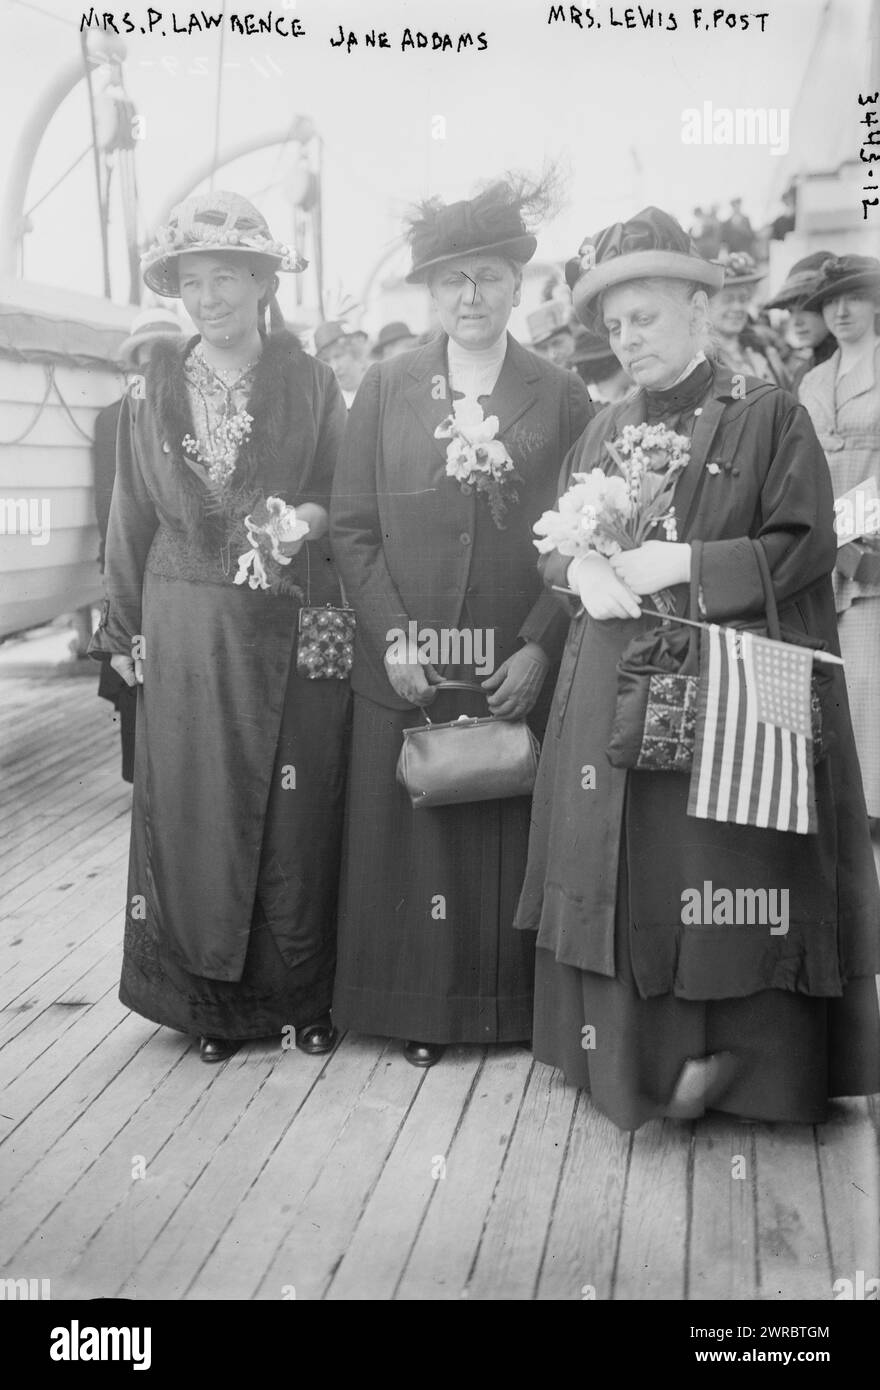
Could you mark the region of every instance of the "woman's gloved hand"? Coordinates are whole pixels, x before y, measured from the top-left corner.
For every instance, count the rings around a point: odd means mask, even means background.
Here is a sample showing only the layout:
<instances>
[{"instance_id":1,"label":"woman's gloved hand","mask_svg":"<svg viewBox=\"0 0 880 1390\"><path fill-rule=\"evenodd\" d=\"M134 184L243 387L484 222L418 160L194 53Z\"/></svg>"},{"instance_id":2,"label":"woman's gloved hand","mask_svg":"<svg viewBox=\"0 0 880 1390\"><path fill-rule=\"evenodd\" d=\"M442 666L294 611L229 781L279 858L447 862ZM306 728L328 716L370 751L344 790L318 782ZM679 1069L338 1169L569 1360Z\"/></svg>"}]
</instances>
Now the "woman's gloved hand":
<instances>
[{"instance_id":1,"label":"woman's gloved hand","mask_svg":"<svg viewBox=\"0 0 880 1390\"><path fill-rule=\"evenodd\" d=\"M637 598L622 578L618 577L607 558L594 551L574 560L567 570L567 585L578 593L583 607L590 616L598 620L636 618L640 616L641 609Z\"/></svg>"},{"instance_id":2,"label":"woman's gloved hand","mask_svg":"<svg viewBox=\"0 0 880 1390\"><path fill-rule=\"evenodd\" d=\"M610 558L610 564L615 574L637 595L651 594L689 581L691 568L691 548L689 544L654 540L649 540L637 548L619 553Z\"/></svg>"},{"instance_id":3,"label":"woman's gloved hand","mask_svg":"<svg viewBox=\"0 0 880 1390\"><path fill-rule=\"evenodd\" d=\"M430 664L423 664L417 661L403 662L391 659L386 655L384 663L387 677L395 692L409 704L422 707L430 704L436 697L436 691L433 687L440 683L442 678Z\"/></svg>"}]
</instances>

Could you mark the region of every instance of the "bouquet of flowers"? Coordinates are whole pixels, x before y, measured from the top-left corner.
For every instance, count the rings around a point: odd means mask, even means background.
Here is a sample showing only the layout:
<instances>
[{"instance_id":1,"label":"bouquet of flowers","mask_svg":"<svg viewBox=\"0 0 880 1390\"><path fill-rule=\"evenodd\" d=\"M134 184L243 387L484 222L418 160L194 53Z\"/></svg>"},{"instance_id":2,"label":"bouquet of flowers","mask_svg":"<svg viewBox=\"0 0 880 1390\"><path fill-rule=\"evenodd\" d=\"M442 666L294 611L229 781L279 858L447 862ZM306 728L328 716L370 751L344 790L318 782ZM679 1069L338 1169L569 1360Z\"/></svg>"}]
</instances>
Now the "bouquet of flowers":
<instances>
[{"instance_id":1,"label":"bouquet of flowers","mask_svg":"<svg viewBox=\"0 0 880 1390\"><path fill-rule=\"evenodd\" d=\"M574 558L594 551L609 556L642 545L656 527L662 526L666 540L677 541L676 517L672 500L678 477L689 461L690 440L661 425L627 425L615 442L606 441L606 448L618 473L609 474L596 467L590 473L572 474L572 484L559 500L557 510L545 512L533 528L539 538L533 542L541 554L554 550ZM669 595L653 596L660 607L666 606Z\"/></svg>"},{"instance_id":2,"label":"bouquet of flowers","mask_svg":"<svg viewBox=\"0 0 880 1390\"><path fill-rule=\"evenodd\" d=\"M250 548L240 554L234 582L237 586L247 581L250 588L302 596L298 586L293 585L285 571L310 528L307 522L298 519L295 507L286 503L279 497L271 496L260 501L244 519L243 524Z\"/></svg>"},{"instance_id":3,"label":"bouquet of flowers","mask_svg":"<svg viewBox=\"0 0 880 1390\"><path fill-rule=\"evenodd\" d=\"M504 443L497 438L499 423L497 416L485 417L478 403L466 400L454 401L453 412L435 429L435 439L448 439L446 474L460 483L462 493L469 495L475 490L486 495L494 523L500 529L505 529L503 523L508 507L519 500L515 485L522 480Z\"/></svg>"}]
</instances>

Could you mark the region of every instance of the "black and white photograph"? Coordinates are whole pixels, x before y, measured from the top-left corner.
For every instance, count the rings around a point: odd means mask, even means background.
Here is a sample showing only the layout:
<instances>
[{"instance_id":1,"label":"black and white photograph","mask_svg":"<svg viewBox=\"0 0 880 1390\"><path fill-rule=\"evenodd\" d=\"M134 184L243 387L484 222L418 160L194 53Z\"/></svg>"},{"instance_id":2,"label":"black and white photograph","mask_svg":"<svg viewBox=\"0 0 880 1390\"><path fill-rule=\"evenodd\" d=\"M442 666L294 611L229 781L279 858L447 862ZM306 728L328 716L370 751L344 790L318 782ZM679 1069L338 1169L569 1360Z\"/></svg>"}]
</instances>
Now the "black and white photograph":
<instances>
[{"instance_id":1,"label":"black and white photograph","mask_svg":"<svg viewBox=\"0 0 880 1390\"><path fill-rule=\"evenodd\" d=\"M142 1371L169 1365L165 1332L186 1308L207 1329L253 1301L613 1303L608 1332L652 1364L652 1305L672 1305L676 1364L838 1363L831 1304L880 1299L880 0L767 0L763 9L506 0L291 0L193 9L0 0L0 1297L8 1329L44 1305L29 1364L114 1361Z\"/></svg>"}]
</instances>

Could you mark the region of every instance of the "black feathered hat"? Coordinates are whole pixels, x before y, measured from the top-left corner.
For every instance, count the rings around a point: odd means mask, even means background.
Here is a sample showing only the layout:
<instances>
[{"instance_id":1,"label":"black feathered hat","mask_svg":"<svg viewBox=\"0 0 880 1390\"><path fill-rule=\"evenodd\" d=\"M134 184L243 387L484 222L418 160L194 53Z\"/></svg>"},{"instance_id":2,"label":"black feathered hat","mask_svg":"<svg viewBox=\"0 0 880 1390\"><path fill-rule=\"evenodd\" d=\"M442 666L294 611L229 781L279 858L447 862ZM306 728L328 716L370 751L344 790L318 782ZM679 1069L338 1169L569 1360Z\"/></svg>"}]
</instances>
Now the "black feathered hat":
<instances>
[{"instance_id":1,"label":"black feathered hat","mask_svg":"<svg viewBox=\"0 0 880 1390\"><path fill-rule=\"evenodd\" d=\"M523 208L531 201L523 188L510 179L494 183L474 198L447 204L435 198L421 205L410 221L409 237L413 262L411 271L406 278L410 282L424 281L432 269L446 261L470 254L485 253L506 257L519 264L528 263L537 249L537 239L529 231L523 219Z\"/></svg>"}]
</instances>

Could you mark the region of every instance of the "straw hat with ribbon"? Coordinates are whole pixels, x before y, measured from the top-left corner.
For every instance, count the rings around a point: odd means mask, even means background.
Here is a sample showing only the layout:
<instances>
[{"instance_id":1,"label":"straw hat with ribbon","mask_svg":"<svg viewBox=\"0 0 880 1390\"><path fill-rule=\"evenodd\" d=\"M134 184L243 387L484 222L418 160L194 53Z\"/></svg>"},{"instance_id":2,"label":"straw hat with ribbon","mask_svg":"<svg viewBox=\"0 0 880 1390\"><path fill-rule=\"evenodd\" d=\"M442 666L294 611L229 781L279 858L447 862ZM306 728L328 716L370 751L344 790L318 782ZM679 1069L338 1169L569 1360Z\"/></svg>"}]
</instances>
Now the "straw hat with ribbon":
<instances>
[{"instance_id":1,"label":"straw hat with ribbon","mask_svg":"<svg viewBox=\"0 0 880 1390\"><path fill-rule=\"evenodd\" d=\"M142 271L145 282L155 293L167 297L179 297L179 257L187 253L245 255L256 259L274 279L274 286L268 300L274 326L284 323L274 295L278 285L275 271L301 272L309 263L289 246L273 239L266 220L254 205L240 195L230 192L216 191L191 197L172 208L167 223L158 229L153 243L142 256Z\"/></svg>"}]
</instances>

